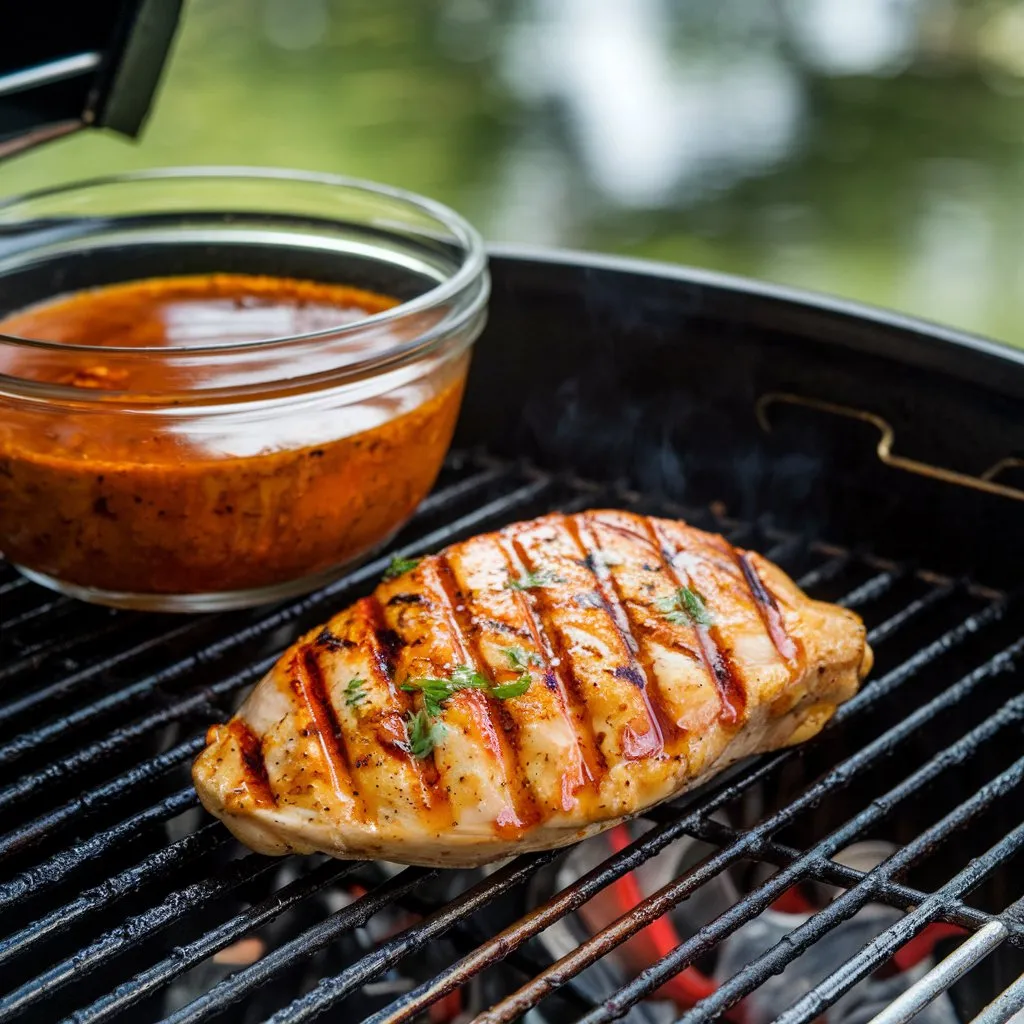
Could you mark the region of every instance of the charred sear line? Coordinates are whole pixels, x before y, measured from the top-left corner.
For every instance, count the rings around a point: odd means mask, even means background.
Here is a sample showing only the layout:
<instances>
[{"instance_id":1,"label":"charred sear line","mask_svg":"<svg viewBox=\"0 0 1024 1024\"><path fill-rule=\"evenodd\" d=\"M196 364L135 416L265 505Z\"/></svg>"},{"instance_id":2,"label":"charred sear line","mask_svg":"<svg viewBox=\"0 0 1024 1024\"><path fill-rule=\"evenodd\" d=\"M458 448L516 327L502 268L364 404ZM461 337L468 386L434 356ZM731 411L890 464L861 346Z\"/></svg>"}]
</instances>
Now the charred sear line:
<instances>
[{"instance_id":1,"label":"charred sear line","mask_svg":"<svg viewBox=\"0 0 1024 1024\"><path fill-rule=\"evenodd\" d=\"M398 654L404 645L404 640L397 632L385 624L381 606L376 596L372 595L362 601L366 616L366 624L375 667L385 681L389 683L394 679L395 667Z\"/></svg>"},{"instance_id":2,"label":"charred sear line","mask_svg":"<svg viewBox=\"0 0 1024 1024\"><path fill-rule=\"evenodd\" d=\"M526 773L520 760L521 748L518 724L505 707L494 707L502 702L493 700L476 691L470 691L471 700L479 698L494 735L504 735L511 765L503 764L505 777L515 815L521 822L534 821L539 819L535 794L525 781ZM436 560L439 597L446 605L453 632L453 649L457 650L461 645L465 657L461 660L487 678L493 679L479 649L476 631L469 628L472 623L472 611L466 607L466 598L459 589L453 569L446 555L441 553Z\"/></svg>"},{"instance_id":3,"label":"charred sear line","mask_svg":"<svg viewBox=\"0 0 1024 1024\"><path fill-rule=\"evenodd\" d=\"M329 699L315 646L306 646L297 653L292 672L292 683L297 695L304 703L317 736L324 762L324 767L334 790L340 797L350 794L350 768L339 721L334 708Z\"/></svg>"},{"instance_id":4,"label":"charred sear line","mask_svg":"<svg viewBox=\"0 0 1024 1024\"><path fill-rule=\"evenodd\" d=\"M757 604L767 607L778 608L775 599L767 590L754 567L750 562L746 555L737 551L734 556L743 573L745 579Z\"/></svg>"},{"instance_id":5,"label":"charred sear line","mask_svg":"<svg viewBox=\"0 0 1024 1024\"><path fill-rule=\"evenodd\" d=\"M549 624L544 613L544 599L542 591L531 595L513 591L529 625L530 635L545 659L546 666L544 678L545 686L551 691L559 694L565 720L574 733L583 771L593 781L608 770L608 765L594 734L583 689L572 668L571 660L557 630ZM526 572L527 560L522 546L511 531L503 531L499 545L510 574ZM554 666L555 658L558 662L557 672ZM588 757L594 761L592 765L588 763Z\"/></svg>"},{"instance_id":6,"label":"charred sear line","mask_svg":"<svg viewBox=\"0 0 1024 1024\"><path fill-rule=\"evenodd\" d=\"M788 633L782 616L774 597L764 584L755 568L746 555L733 549L732 554L740 568L754 600L761 618L770 637L780 656L793 668L797 667L802 658L803 649L799 641Z\"/></svg>"},{"instance_id":7,"label":"charred sear line","mask_svg":"<svg viewBox=\"0 0 1024 1024\"><path fill-rule=\"evenodd\" d=\"M646 684L644 676L636 666L630 665L617 667L612 671L615 677L629 682L639 689L644 689Z\"/></svg>"},{"instance_id":8,"label":"charred sear line","mask_svg":"<svg viewBox=\"0 0 1024 1024\"><path fill-rule=\"evenodd\" d=\"M506 622L491 618L488 618L479 620L479 627L509 635L529 639L531 636L530 630L523 628L517 628Z\"/></svg>"},{"instance_id":9,"label":"charred sear line","mask_svg":"<svg viewBox=\"0 0 1024 1024\"><path fill-rule=\"evenodd\" d=\"M229 728L235 739L239 749L243 769L247 775L246 781L253 796L257 803L264 806L276 806L276 800L271 787L263 750L262 738L255 735L245 722L236 718L230 723Z\"/></svg>"},{"instance_id":10,"label":"charred sear line","mask_svg":"<svg viewBox=\"0 0 1024 1024\"><path fill-rule=\"evenodd\" d=\"M666 708L653 672L640 658L641 647L637 634L638 630L618 590L614 577L608 567L608 560L601 550L596 536L585 513L578 516L566 517L567 528L578 548L585 553L592 566L589 570L594 582L594 593L599 599L608 617L623 643L629 659L628 665L615 670L613 674L618 678L627 680L641 691L651 727L657 740L655 747L658 753L663 752L665 735L674 736L678 730Z\"/></svg>"},{"instance_id":11,"label":"charred sear line","mask_svg":"<svg viewBox=\"0 0 1024 1024\"><path fill-rule=\"evenodd\" d=\"M412 605L424 603L421 595L417 593L400 593L392 596L387 602L388 606Z\"/></svg>"},{"instance_id":12,"label":"charred sear line","mask_svg":"<svg viewBox=\"0 0 1024 1024\"><path fill-rule=\"evenodd\" d=\"M694 621L692 626L698 638L704 662L720 696L721 708L720 718L728 724L736 724L740 721L747 702L747 695L741 679L720 639L717 627ZM664 562L664 570L673 582L676 589L687 589L697 596L703 605L705 599L693 586L688 574L678 571L675 566L676 553L665 545L659 543L658 527L654 520L644 516L643 521L656 547L668 554Z\"/></svg>"},{"instance_id":13,"label":"charred sear line","mask_svg":"<svg viewBox=\"0 0 1024 1024\"><path fill-rule=\"evenodd\" d=\"M314 641L315 645L334 651L350 649L356 646L354 642L346 638L339 637L329 629L326 625L316 637Z\"/></svg>"},{"instance_id":14,"label":"charred sear line","mask_svg":"<svg viewBox=\"0 0 1024 1024\"><path fill-rule=\"evenodd\" d=\"M315 651L311 649L305 649L302 656L307 685L307 693L317 705L317 709L322 715L324 720L328 725L331 736L337 741L341 740L343 735L340 722L334 708L329 699L326 689L324 678Z\"/></svg>"}]
</instances>

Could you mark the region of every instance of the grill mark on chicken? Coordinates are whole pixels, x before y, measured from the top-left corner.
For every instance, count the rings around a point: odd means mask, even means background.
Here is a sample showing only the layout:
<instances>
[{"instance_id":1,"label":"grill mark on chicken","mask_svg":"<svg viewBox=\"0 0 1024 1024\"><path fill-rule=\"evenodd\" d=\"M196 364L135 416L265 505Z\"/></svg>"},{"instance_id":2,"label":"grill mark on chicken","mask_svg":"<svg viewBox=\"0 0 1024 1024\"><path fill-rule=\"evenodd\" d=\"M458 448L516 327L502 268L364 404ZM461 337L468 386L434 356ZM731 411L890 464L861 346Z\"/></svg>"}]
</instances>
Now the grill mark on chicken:
<instances>
[{"instance_id":1,"label":"grill mark on chicken","mask_svg":"<svg viewBox=\"0 0 1024 1024\"><path fill-rule=\"evenodd\" d=\"M502 701L477 693L487 714L489 725L496 735L505 739L501 744L505 779L512 797L517 821L507 823L515 827L523 827L540 819L537 797L528 783L522 760L519 726L515 719L501 707ZM470 594L464 596L459 590L451 564L443 552L438 558L438 573L451 614L458 625L458 636L466 639L463 648L469 659L465 663L484 674L494 682L479 648L479 631L473 621L477 610ZM452 595L458 591L458 602Z\"/></svg>"},{"instance_id":2,"label":"grill mark on chicken","mask_svg":"<svg viewBox=\"0 0 1024 1024\"><path fill-rule=\"evenodd\" d=\"M375 676L385 681L391 702L391 710L381 717L378 734L383 750L396 759L408 763L415 775L425 808L441 809L448 801L448 794L441 782L441 777L432 751L423 758L416 758L410 750L405 715L416 708L413 695L400 689L396 680L398 658L402 649L408 646L400 632L387 624L386 611L375 593L362 601Z\"/></svg>"},{"instance_id":3,"label":"grill mark on chicken","mask_svg":"<svg viewBox=\"0 0 1024 1024\"><path fill-rule=\"evenodd\" d=\"M787 632L783 618L773 594L768 590L753 564L746 555L729 545L733 557L738 564L746 581L767 631L777 651L793 671L800 671L804 662L804 652L802 643Z\"/></svg>"},{"instance_id":4,"label":"grill mark on chicken","mask_svg":"<svg viewBox=\"0 0 1024 1024\"><path fill-rule=\"evenodd\" d=\"M303 701L317 735L324 765L334 791L340 797L347 800L352 798L353 789L343 735L335 710L329 699L315 649L311 646L307 646L299 651L293 663L291 682L295 693Z\"/></svg>"},{"instance_id":5,"label":"grill mark on chicken","mask_svg":"<svg viewBox=\"0 0 1024 1024\"><path fill-rule=\"evenodd\" d=\"M494 761L498 765L504 786L508 793L511 813L496 822L500 829L523 830L537 815L533 795L520 786L516 748L511 748L508 738L495 719L489 697L478 690L468 689L460 692L459 697L473 708L475 722L493 749ZM456 587L452 569L445 555L441 552L424 573L424 579L437 599L457 662L479 672L483 667L469 619L462 619L456 606L462 602L455 600L452 592Z\"/></svg>"},{"instance_id":6,"label":"grill mark on chicken","mask_svg":"<svg viewBox=\"0 0 1024 1024\"><path fill-rule=\"evenodd\" d=\"M328 626L324 626L315 639L314 643L329 650L336 651L340 651L353 648L355 646L354 642L349 639L341 637L334 633Z\"/></svg>"},{"instance_id":7,"label":"grill mark on chicken","mask_svg":"<svg viewBox=\"0 0 1024 1024\"><path fill-rule=\"evenodd\" d=\"M276 799L272 790L263 752L263 739L255 735L245 722L239 719L232 719L228 726L228 731L237 743L241 758L241 764L246 774L245 785L256 807L276 807Z\"/></svg>"},{"instance_id":8,"label":"grill mark on chicken","mask_svg":"<svg viewBox=\"0 0 1024 1024\"><path fill-rule=\"evenodd\" d=\"M721 705L720 720L729 725L739 724L746 704L746 692L727 652L719 641L716 625L707 626L694 622L692 626L698 638L703 659L719 694ZM670 538L664 535L656 522L647 517L640 517L662 564L673 583L675 589L688 588L703 601L705 596L694 585L688 573L676 567L674 563L675 552L672 548Z\"/></svg>"},{"instance_id":9,"label":"grill mark on chicken","mask_svg":"<svg viewBox=\"0 0 1024 1024\"><path fill-rule=\"evenodd\" d=\"M578 682L571 673L571 661L567 656L556 630L549 630L540 611L528 593L520 590L511 590L512 597L522 611L536 647L542 653L545 686L551 691L559 694L561 711L575 738L580 760L578 777L566 776L566 787L573 787L572 792L589 784L594 784L607 767L604 757L597 743L586 704L581 695ZM521 548L510 531L506 529L495 535L495 542L504 557L510 577L520 578L528 571ZM568 676L562 669L563 664L569 671Z\"/></svg>"},{"instance_id":10,"label":"grill mark on chicken","mask_svg":"<svg viewBox=\"0 0 1024 1024\"><path fill-rule=\"evenodd\" d=\"M445 795L443 789L437 790L438 774L431 759L428 763L413 757L408 748L404 715L412 706L411 697L398 689L394 679L394 660L403 643L400 637L397 645L391 638L399 635L386 625L381 604L374 594L359 600L355 605L354 620L360 631L360 641L367 651L369 672L378 688L387 695L388 705L380 710L375 720L371 722L380 752L398 761L408 764L415 775L424 806L435 807ZM356 770L364 766L357 761L355 766Z\"/></svg>"},{"instance_id":11,"label":"grill mark on chicken","mask_svg":"<svg viewBox=\"0 0 1024 1024\"><path fill-rule=\"evenodd\" d=\"M613 670L617 678L625 679L636 686L642 698L650 725L650 731L643 735L622 736L623 753L634 759L657 756L664 752L666 731L670 736L679 732L666 707L651 665L641 653L641 646L613 575L608 570L601 555L600 545L585 514L563 517L566 529L583 556L583 566L593 579L595 591L622 641L627 653L628 663Z\"/></svg>"},{"instance_id":12,"label":"grill mark on chicken","mask_svg":"<svg viewBox=\"0 0 1024 1024\"><path fill-rule=\"evenodd\" d=\"M397 696L394 683L396 660L405 643L399 632L387 625L382 605L374 593L359 602L367 629L367 639L371 647L375 675L386 683L390 691Z\"/></svg>"}]
</instances>

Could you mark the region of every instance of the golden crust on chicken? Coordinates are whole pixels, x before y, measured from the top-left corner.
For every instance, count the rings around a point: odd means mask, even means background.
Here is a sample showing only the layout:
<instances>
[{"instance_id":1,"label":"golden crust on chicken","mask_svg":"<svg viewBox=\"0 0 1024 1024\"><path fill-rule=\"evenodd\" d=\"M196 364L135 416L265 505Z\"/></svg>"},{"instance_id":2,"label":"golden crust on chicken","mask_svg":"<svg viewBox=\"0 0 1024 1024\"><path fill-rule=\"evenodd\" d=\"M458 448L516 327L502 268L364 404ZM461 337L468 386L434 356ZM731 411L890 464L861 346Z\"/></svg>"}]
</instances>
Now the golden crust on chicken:
<instances>
[{"instance_id":1,"label":"golden crust on chicken","mask_svg":"<svg viewBox=\"0 0 1024 1024\"><path fill-rule=\"evenodd\" d=\"M213 727L192 772L200 798L246 845L266 854L297 852L443 866L472 866L514 854L569 844L690 789L742 757L787 746L815 735L870 669L872 658L861 619L853 612L808 598L784 572L762 557L684 523L613 510L546 516L467 540L418 562L295 643L255 688L231 722Z\"/></svg>"}]
</instances>

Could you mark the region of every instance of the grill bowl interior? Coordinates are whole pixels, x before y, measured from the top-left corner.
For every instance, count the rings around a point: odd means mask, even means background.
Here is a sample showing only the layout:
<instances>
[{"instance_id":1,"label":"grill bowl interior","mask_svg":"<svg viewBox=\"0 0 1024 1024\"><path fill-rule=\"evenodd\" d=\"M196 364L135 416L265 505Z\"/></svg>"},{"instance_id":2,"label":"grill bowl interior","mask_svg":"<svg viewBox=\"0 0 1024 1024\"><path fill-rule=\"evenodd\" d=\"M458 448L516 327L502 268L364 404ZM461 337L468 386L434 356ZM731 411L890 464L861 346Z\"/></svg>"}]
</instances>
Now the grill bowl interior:
<instances>
[{"instance_id":1,"label":"grill bowl interior","mask_svg":"<svg viewBox=\"0 0 1024 1024\"><path fill-rule=\"evenodd\" d=\"M310 1020L339 1011L359 1020L452 1019L459 1008L513 1021L537 1006L538 1020L650 1019L644 998L688 962L711 972L729 935L798 881L828 883L835 898L785 942L731 976L684 1019L712 1020L867 905L885 905L899 912L890 932L856 956L825 964L829 976L808 995L794 989L785 1020L813 1020L932 921L951 922L999 947L952 989L952 1006L967 1020L1024 970L1015 948L1023 933L1012 904L1024 894L1019 813L1021 696L1020 502L880 465L871 426L788 406L765 434L754 413L761 395L781 391L876 411L895 426L899 444L921 461L974 475L1024 446L1019 402L1024 376L1018 357L917 325L664 269L506 255L495 259L492 324L479 346L459 436L438 485L393 548L412 555L546 510L612 506L684 518L777 560L814 595L853 607L865 617L878 660L870 681L822 736L803 747L756 760L648 817L649 828L621 853L596 848L592 870L574 882L557 873L567 854L529 856L490 872L442 872L249 855L197 809L187 772L209 722L226 716L291 638L374 586L393 551L308 599L254 611L195 618L147 616L80 605L0 572L0 806L5 812L0 848L0 1020ZM737 879L737 902L646 973L598 991L583 971L610 958L614 943L721 877ZM700 839L704 859L681 863L657 895L558 963L544 931L659 851ZM834 853L862 839L893 843L896 858L870 873L836 863Z\"/></svg>"}]
</instances>

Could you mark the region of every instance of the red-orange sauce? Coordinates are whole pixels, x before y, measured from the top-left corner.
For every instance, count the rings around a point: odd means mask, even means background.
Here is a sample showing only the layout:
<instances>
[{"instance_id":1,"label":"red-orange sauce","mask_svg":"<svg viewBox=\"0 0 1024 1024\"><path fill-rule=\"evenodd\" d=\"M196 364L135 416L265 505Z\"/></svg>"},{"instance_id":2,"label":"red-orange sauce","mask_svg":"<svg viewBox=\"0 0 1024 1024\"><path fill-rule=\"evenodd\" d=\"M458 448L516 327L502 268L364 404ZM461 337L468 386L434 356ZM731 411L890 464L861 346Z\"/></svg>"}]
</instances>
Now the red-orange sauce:
<instances>
[{"instance_id":1,"label":"red-orange sauce","mask_svg":"<svg viewBox=\"0 0 1024 1024\"><path fill-rule=\"evenodd\" d=\"M283 443L269 423L253 422L250 454L233 454L187 429L164 428L158 418L115 411L68 413L0 403L0 550L12 562L73 584L129 593L189 594L246 590L288 582L342 565L384 539L408 517L432 485L452 435L464 385L466 358L461 358L399 400L379 396L369 419L375 426L324 441L320 433L297 438L293 422ZM215 275L146 280L83 292L10 315L0 323L0 333L76 345L159 348L219 344L317 331L365 317L396 305L394 299L338 285L243 275ZM122 360L71 350L41 378L50 383L137 393L166 390L165 370L158 358L135 359L127 372ZM0 372L19 376L18 351L0 353ZM201 356L194 371L197 382L205 370Z\"/></svg>"}]
</instances>

